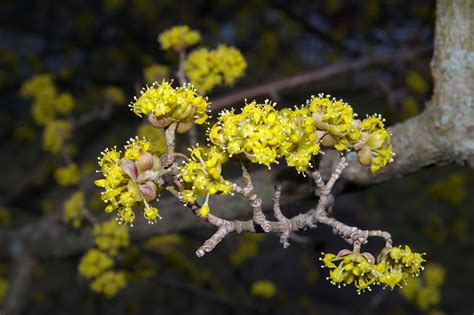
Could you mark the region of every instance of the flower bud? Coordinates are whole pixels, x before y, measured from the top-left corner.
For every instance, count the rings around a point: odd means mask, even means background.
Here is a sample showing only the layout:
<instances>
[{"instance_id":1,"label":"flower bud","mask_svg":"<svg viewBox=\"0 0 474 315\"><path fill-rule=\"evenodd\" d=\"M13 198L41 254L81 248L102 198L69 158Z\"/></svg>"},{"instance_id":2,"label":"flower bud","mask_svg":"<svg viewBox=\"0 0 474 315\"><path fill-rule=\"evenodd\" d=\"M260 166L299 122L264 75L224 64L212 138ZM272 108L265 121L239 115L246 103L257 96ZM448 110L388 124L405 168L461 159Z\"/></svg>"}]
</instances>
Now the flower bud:
<instances>
[{"instance_id":1,"label":"flower bud","mask_svg":"<svg viewBox=\"0 0 474 315\"><path fill-rule=\"evenodd\" d=\"M141 151L139 160L136 161L136 165L137 167L138 173L142 173L153 168L154 164L154 159L153 155L147 152L142 152Z\"/></svg>"},{"instance_id":2,"label":"flower bud","mask_svg":"<svg viewBox=\"0 0 474 315\"><path fill-rule=\"evenodd\" d=\"M120 166L121 168L131 179L136 180L136 179L138 175L138 171L136 166L134 162L130 160L126 159L122 159L120 162Z\"/></svg>"},{"instance_id":3,"label":"flower bud","mask_svg":"<svg viewBox=\"0 0 474 315\"><path fill-rule=\"evenodd\" d=\"M190 130L193 124L192 122L180 122L177 127L176 131L181 134L184 133L185 133Z\"/></svg>"},{"instance_id":4,"label":"flower bud","mask_svg":"<svg viewBox=\"0 0 474 315\"><path fill-rule=\"evenodd\" d=\"M360 254L365 257L369 262L373 264L375 263L375 259L373 255L372 254L368 252L365 252Z\"/></svg>"},{"instance_id":5,"label":"flower bud","mask_svg":"<svg viewBox=\"0 0 474 315\"><path fill-rule=\"evenodd\" d=\"M327 134L321 139L321 144L326 147L333 147L336 143L334 139L331 135Z\"/></svg>"},{"instance_id":6,"label":"flower bud","mask_svg":"<svg viewBox=\"0 0 474 315\"><path fill-rule=\"evenodd\" d=\"M343 249L339 251L337 255L337 257L342 257L353 253L354 252L348 249Z\"/></svg>"},{"instance_id":7,"label":"flower bud","mask_svg":"<svg viewBox=\"0 0 474 315\"><path fill-rule=\"evenodd\" d=\"M149 202L155 199L157 194L157 188L156 184L151 181L149 181L144 184L140 184L139 187L139 188L143 195L146 201Z\"/></svg>"},{"instance_id":8,"label":"flower bud","mask_svg":"<svg viewBox=\"0 0 474 315\"><path fill-rule=\"evenodd\" d=\"M370 148L366 145L364 145L358 152L358 159L360 163L364 166L368 166L371 164L372 160L372 153Z\"/></svg>"},{"instance_id":9,"label":"flower bud","mask_svg":"<svg viewBox=\"0 0 474 315\"><path fill-rule=\"evenodd\" d=\"M157 128L165 128L171 124L174 120L172 118L164 116L160 116L159 118L156 117L152 111L148 116L148 120L151 124L152 125Z\"/></svg>"}]
</instances>

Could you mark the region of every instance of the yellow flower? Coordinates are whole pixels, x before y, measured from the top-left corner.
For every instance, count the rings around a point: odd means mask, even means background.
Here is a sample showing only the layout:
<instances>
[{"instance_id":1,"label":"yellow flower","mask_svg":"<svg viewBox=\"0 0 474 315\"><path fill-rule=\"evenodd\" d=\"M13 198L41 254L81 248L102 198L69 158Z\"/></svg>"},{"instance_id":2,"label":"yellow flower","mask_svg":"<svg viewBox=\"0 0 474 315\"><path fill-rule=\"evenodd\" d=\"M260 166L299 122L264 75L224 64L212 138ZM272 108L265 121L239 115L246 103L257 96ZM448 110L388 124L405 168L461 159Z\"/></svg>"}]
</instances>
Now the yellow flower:
<instances>
[{"instance_id":1,"label":"yellow flower","mask_svg":"<svg viewBox=\"0 0 474 315\"><path fill-rule=\"evenodd\" d=\"M360 130L357 128L359 121L354 119L355 115L351 106L341 100L331 99L329 95L320 94L318 97L313 96L310 100L307 101L307 106L312 115L313 118L321 135L321 142L324 146L333 147L340 152L348 149L352 145L358 141L360 137Z\"/></svg>"},{"instance_id":2,"label":"yellow flower","mask_svg":"<svg viewBox=\"0 0 474 315\"><path fill-rule=\"evenodd\" d=\"M118 223L114 220L110 220L103 223L94 225L93 229L93 233L97 247L102 251L106 252L113 256L117 255L120 248L128 247L129 243L129 234L128 230L125 226Z\"/></svg>"},{"instance_id":3,"label":"yellow flower","mask_svg":"<svg viewBox=\"0 0 474 315\"><path fill-rule=\"evenodd\" d=\"M54 120L47 122L47 123L43 133L43 149L52 153L57 154L60 152L63 147L65 141L69 139L71 135L71 131L72 127L71 123L65 120Z\"/></svg>"},{"instance_id":4,"label":"yellow flower","mask_svg":"<svg viewBox=\"0 0 474 315\"><path fill-rule=\"evenodd\" d=\"M240 51L233 47L223 45L219 45L216 50L209 50L205 48L196 49L188 55L184 67L186 74L190 81L202 94L210 91L215 87L223 84L230 85L234 84L236 80L242 76L247 66L246 62Z\"/></svg>"},{"instance_id":5,"label":"yellow flower","mask_svg":"<svg viewBox=\"0 0 474 315\"><path fill-rule=\"evenodd\" d=\"M56 112L60 113L65 115L70 113L74 107L75 103L74 99L70 93L65 92L65 93L60 94L56 99L54 105Z\"/></svg>"},{"instance_id":6,"label":"yellow flower","mask_svg":"<svg viewBox=\"0 0 474 315\"><path fill-rule=\"evenodd\" d=\"M85 207L84 200L84 194L81 192L76 192L69 197L64 203L64 212L63 219L64 223L72 225L76 229L81 227L81 224L84 217L83 208Z\"/></svg>"},{"instance_id":7,"label":"yellow flower","mask_svg":"<svg viewBox=\"0 0 474 315\"><path fill-rule=\"evenodd\" d=\"M277 292L277 288L275 284L273 282L266 280L261 280L253 283L251 288L251 292L252 296L259 298L268 299L274 297Z\"/></svg>"},{"instance_id":8,"label":"yellow flower","mask_svg":"<svg viewBox=\"0 0 474 315\"><path fill-rule=\"evenodd\" d=\"M226 195L231 192L231 188L228 182L221 176L222 164L226 162L228 158L225 154L215 147L196 147L191 150L191 160L184 164L180 168L180 175L186 185L186 189L182 192L182 199L186 202L192 202L196 200L196 198L210 194L211 195L221 194Z\"/></svg>"},{"instance_id":9,"label":"yellow flower","mask_svg":"<svg viewBox=\"0 0 474 315\"><path fill-rule=\"evenodd\" d=\"M394 154L392 150L392 146L390 142L390 133L385 129L383 121L380 115L374 115L363 120L361 124L361 138L357 146L359 162L365 166L370 166L371 172L375 173L382 167L393 161Z\"/></svg>"},{"instance_id":10,"label":"yellow flower","mask_svg":"<svg viewBox=\"0 0 474 315\"><path fill-rule=\"evenodd\" d=\"M78 268L80 273L86 278L92 278L96 277L113 266L113 261L108 255L101 251L96 249L89 249L86 253L81 259Z\"/></svg>"},{"instance_id":11,"label":"yellow flower","mask_svg":"<svg viewBox=\"0 0 474 315\"><path fill-rule=\"evenodd\" d=\"M104 188L104 190L101 194L101 199L108 204L104 210L108 213L113 212L117 210L120 222L131 223L135 220L135 215L133 208L140 206L148 208L148 202L153 201L160 192L161 188L150 180L143 182L137 183L138 176L143 173L152 170L158 170L160 166L159 158L153 156L150 152L153 152L153 144L145 138L140 138L136 137L129 140L126 145L123 158L116 148L105 150L99 160L100 171L105 177L95 181L96 186ZM149 220L150 215L146 215L148 222L154 222L154 220Z\"/></svg>"},{"instance_id":12,"label":"yellow flower","mask_svg":"<svg viewBox=\"0 0 474 315\"><path fill-rule=\"evenodd\" d=\"M159 35L158 40L161 46L164 50L174 49L176 51L180 51L199 42L202 39L198 31L192 30L186 25L182 25L176 26L166 30Z\"/></svg>"},{"instance_id":13,"label":"yellow flower","mask_svg":"<svg viewBox=\"0 0 474 315\"><path fill-rule=\"evenodd\" d=\"M121 290L127 286L127 282L126 277L124 272L118 271L107 271L101 275L94 280L91 284L91 289L97 293L101 293L110 298L114 296Z\"/></svg>"},{"instance_id":14,"label":"yellow flower","mask_svg":"<svg viewBox=\"0 0 474 315\"><path fill-rule=\"evenodd\" d=\"M196 90L190 85L185 85L174 89L169 82L163 81L162 84L153 83L155 84L142 90L140 97L135 100L130 106L133 112L139 116L146 115L150 115L149 120L155 127L164 128L168 126L175 121L179 122L177 131L182 133L188 131L191 126L192 122L199 124L204 123L208 117L206 113L208 106L207 99L202 96L198 95Z\"/></svg>"},{"instance_id":15,"label":"yellow flower","mask_svg":"<svg viewBox=\"0 0 474 315\"><path fill-rule=\"evenodd\" d=\"M56 169L55 173L54 174L56 180L59 185L64 186L69 186L74 185L78 183L80 179L80 174L78 166L76 164L72 163L67 166Z\"/></svg>"}]
</instances>

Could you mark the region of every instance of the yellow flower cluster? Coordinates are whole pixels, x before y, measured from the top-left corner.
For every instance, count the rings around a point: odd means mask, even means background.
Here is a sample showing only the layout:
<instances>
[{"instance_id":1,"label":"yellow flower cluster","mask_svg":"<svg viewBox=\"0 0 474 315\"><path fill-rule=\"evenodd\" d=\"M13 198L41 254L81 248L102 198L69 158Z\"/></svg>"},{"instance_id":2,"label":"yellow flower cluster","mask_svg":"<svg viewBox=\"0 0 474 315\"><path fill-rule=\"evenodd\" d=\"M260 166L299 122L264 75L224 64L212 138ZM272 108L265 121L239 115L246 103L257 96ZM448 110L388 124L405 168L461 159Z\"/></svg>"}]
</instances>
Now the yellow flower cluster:
<instances>
[{"instance_id":1,"label":"yellow flower cluster","mask_svg":"<svg viewBox=\"0 0 474 315\"><path fill-rule=\"evenodd\" d=\"M97 293L101 293L108 297L111 297L115 295L128 284L124 272L111 270L114 264L113 259L103 252L96 249L91 249L82 257L78 268L80 273L87 279L94 279L90 285L91 289Z\"/></svg>"},{"instance_id":2,"label":"yellow flower cluster","mask_svg":"<svg viewBox=\"0 0 474 315\"><path fill-rule=\"evenodd\" d=\"M305 172L311 165L311 157L320 153L320 145L341 151L348 150L355 150L359 152L359 159L362 164L371 167L371 171L375 172L388 163L392 161L392 148L390 144L390 134L384 127L381 118L377 116L367 118L363 121L357 120L350 105L339 100L332 99L328 96L319 95L308 100L304 106L288 109L276 110L273 103L266 100L264 104L250 103L245 105L240 114L236 114L233 110L222 111L218 119L218 123L214 124L210 130L209 135L210 142L231 156L241 154L251 162L265 165L269 168L272 163L276 163L279 158L285 157L288 165L294 167L299 172Z\"/></svg>"},{"instance_id":3,"label":"yellow flower cluster","mask_svg":"<svg viewBox=\"0 0 474 315\"><path fill-rule=\"evenodd\" d=\"M309 109L305 107L301 107L293 110L285 109L281 110L279 114L279 124L283 127L282 134L283 138L280 143L279 154L285 157L288 165L294 167L299 172L305 172L311 165L311 159L313 155L317 155L320 150L316 125L310 114Z\"/></svg>"},{"instance_id":4,"label":"yellow flower cluster","mask_svg":"<svg viewBox=\"0 0 474 315\"><path fill-rule=\"evenodd\" d=\"M95 249L89 249L86 253L81 259L78 267L79 271L84 277L88 279L97 277L105 271L112 267L114 263L113 259L103 252L99 250Z\"/></svg>"},{"instance_id":5,"label":"yellow flower cluster","mask_svg":"<svg viewBox=\"0 0 474 315\"><path fill-rule=\"evenodd\" d=\"M97 246L101 251L106 252L113 256L117 255L120 248L128 247L129 243L129 233L127 228L123 225L119 224L116 221L112 220L103 223L94 225L93 233L95 240Z\"/></svg>"},{"instance_id":6,"label":"yellow flower cluster","mask_svg":"<svg viewBox=\"0 0 474 315\"><path fill-rule=\"evenodd\" d=\"M60 152L64 145L65 141L71 137L71 132L72 126L70 122L66 120L52 120L47 122L43 134L43 149L52 153L57 154Z\"/></svg>"},{"instance_id":7,"label":"yellow flower cluster","mask_svg":"<svg viewBox=\"0 0 474 315\"><path fill-rule=\"evenodd\" d=\"M405 248L398 247L386 248L380 254L376 262L372 255L368 253L358 253L347 250L343 250L337 255L323 253L324 257L319 259L323 262L323 266L330 269L328 280L333 284L338 286L352 284L357 288L358 294L366 289L370 291L370 286L375 284L387 286L393 289L396 285L400 286L410 277L419 275L419 271L423 269L422 263L425 261L420 253L413 253L409 247L405 245Z\"/></svg>"},{"instance_id":8,"label":"yellow flower cluster","mask_svg":"<svg viewBox=\"0 0 474 315\"><path fill-rule=\"evenodd\" d=\"M352 107L348 104L340 100L331 99L329 95L320 94L317 97L313 96L307 103L308 108L317 126L321 140L322 146L333 147L339 151L344 151L352 144L356 143L360 137L360 131L359 129L360 121L354 119L354 115Z\"/></svg>"},{"instance_id":9,"label":"yellow flower cluster","mask_svg":"<svg viewBox=\"0 0 474 315\"><path fill-rule=\"evenodd\" d=\"M37 75L29 80L24 82L20 89L20 93L24 98L33 99L32 113L36 123L40 125L44 125L49 121L55 119L58 114L68 115L75 106L75 102L72 96L68 93L63 93L59 94L50 75L43 74L41 75Z\"/></svg>"},{"instance_id":10,"label":"yellow flower cluster","mask_svg":"<svg viewBox=\"0 0 474 315\"><path fill-rule=\"evenodd\" d=\"M424 271L423 279L417 278L413 278L408 280L406 285L400 289L403 296L408 300L414 303L420 310L425 311L439 304L441 296L440 288L445 279L445 271L443 267L435 263L428 263Z\"/></svg>"},{"instance_id":11,"label":"yellow flower cluster","mask_svg":"<svg viewBox=\"0 0 474 315\"><path fill-rule=\"evenodd\" d=\"M179 122L176 130L180 133L186 132L191 128L193 121L198 124L202 124L207 120L208 116L206 112L208 105L207 99L205 97L198 95L196 90L190 85L185 85L181 87L173 88L170 83L163 81L162 84L153 83L155 84L142 90L139 98L135 98L135 102L130 105L132 111L139 116L147 115L151 124L158 128L164 128L175 122Z\"/></svg>"},{"instance_id":12,"label":"yellow flower cluster","mask_svg":"<svg viewBox=\"0 0 474 315\"><path fill-rule=\"evenodd\" d=\"M257 104L255 101L246 105L242 110L240 114L235 114L233 110L221 112L217 123L210 129L209 138L212 143L228 153L231 158L234 155L243 154L250 162L263 164L270 168L270 164L275 162L278 157L280 143L283 141L284 137L283 133L284 127L279 121L278 113L275 109L273 103L267 101L263 104Z\"/></svg>"},{"instance_id":13,"label":"yellow flower cluster","mask_svg":"<svg viewBox=\"0 0 474 315\"><path fill-rule=\"evenodd\" d=\"M277 288L275 284L272 282L268 280L261 280L253 283L251 287L251 295L258 298L269 299L273 297L274 297L277 292Z\"/></svg>"},{"instance_id":14,"label":"yellow flower cluster","mask_svg":"<svg viewBox=\"0 0 474 315\"><path fill-rule=\"evenodd\" d=\"M163 81L163 80L168 78L169 74L169 68L166 66L159 64L153 64L145 68L143 72L145 81L148 84L153 84L154 82L158 82Z\"/></svg>"},{"instance_id":15,"label":"yellow flower cluster","mask_svg":"<svg viewBox=\"0 0 474 315\"><path fill-rule=\"evenodd\" d=\"M64 203L64 210L63 221L65 224L69 224L73 226L73 227L77 229L81 227L81 224L84 217L83 208L85 207L84 198L84 194L81 192L76 192L70 196Z\"/></svg>"},{"instance_id":16,"label":"yellow flower cluster","mask_svg":"<svg viewBox=\"0 0 474 315\"><path fill-rule=\"evenodd\" d=\"M161 188L154 182L150 180L142 183L137 183L138 177L142 174L149 171L157 171L160 167L160 161L158 157L152 155L153 145L149 141L144 138L140 139L138 137L131 139L125 147L125 152L123 157L115 148L111 150L106 149L99 158L100 171L105 178L97 180L94 183L105 190L101 195L102 200L108 204L105 210L108 214L118 209L118 213L120 222L132 223L135 218L135 214L133 208L137 206L144 206L144 217L150 223L154 223L159 216L158 209L149 206L148 202L155 199Z\"/></svg>"},{"instance_id":17,"label":"yellow flower cluster","mask_svg":"<svg viewBox=\"0 0 474 315\"><path fill-rule=\"evenodd\" d=\"M179 168L181 177L188 187L182 193L182 199L186 202L192 202L196 200L196 198L206 195L217 195L215 194L228 195L231 191L231 187L227 181L221 176L222 164L228 160L226 154L222 152L215 147L196 147L191 150L191 160ZM209 211L209 207L206 198L206 202L201 208L201 215L206 216Z\"/></svg>"},{"instance_id":18,"label":"yellow flower cluster","mask_svg":"<svg viewBox=\"0 0 474 315\"><path fill-rule=\"evenodd\" d=\"M363 120L360 127L361 133L360 141L355 145L355 149L358 150L358 159L361 164L365 166L370 166L371 172L377 172L382 167L393 161L394 154L392 150L392 146L390 142L390 135L389 131L385 129L382 117L379 115L374 115Z\"/></svg>"},{"instance_id":19,"label":"yellow flower cluster","mask_svg":"<svg viewBox=\"0 0 474 315\"><path fill-rule=\"evenodd\" d=\"M121 290L127 286L127 281L125 273L122 271L107 271L101 275L94 280L91 284L91 289L96 292L101 293L110 298L114 296Z\"/></svg>"},{"instance_id":20,"label":"yellow flower cluster","mask_svg":"<svg viewBox=\"0 0 474 315\"><path fill-rule=\"evenodd\" d=\"M20 90L20 95L26 98L33 100L32 111L33 118L38 125L45 126L43 137L43 146L44 150L49 151L55 154L60 152L64 143L70 136L72 126L70 122L60 117L69 114L75 106L74 98L68 93L59 93L50 75L42 74L44 75L38 75L24 82Z\"/></svg>"},{"instance_id":21,"label":"yellow flower cluster","mask_svg":"<svg viewBox=\"0 0 474 315\"><path fill-rule=\"evenodd\" d=\"M196 49L189 54L186 60L184 68L186 74L190 81L200 92L205 93L210 91L215 87L222 84L231 85L244 74L247 65L245 59L237 48L220 45L214 50L210 50L206 48Z\"/></svg>"},{"instance_id":22,"label":"yellow flower cluster","mask_svg":"<svg viewBox=\"0 0 474 315\"><path fill-rule=\"evenodd\" d=\"M177 51L181 51L199 42L202 39L198 31L192 30L186 25L182 25L176 26L166 30L159 35L158 40L163 50L175 49L173 50Z\"/></svg>"},{"instance_id":23,"label":"yellow flower cluster","mask_svg":"<svg viewBox=\"0 0 474 315\"><path fill-rule=\"evenodd\" d=\"M55 178L57 183L62 186L69 186L74 185L78 183L80 179L80 173L79 168L76 164L72 163L67 166L58 168L55 171L54 176Z\"/></svg>"}]
</instances>

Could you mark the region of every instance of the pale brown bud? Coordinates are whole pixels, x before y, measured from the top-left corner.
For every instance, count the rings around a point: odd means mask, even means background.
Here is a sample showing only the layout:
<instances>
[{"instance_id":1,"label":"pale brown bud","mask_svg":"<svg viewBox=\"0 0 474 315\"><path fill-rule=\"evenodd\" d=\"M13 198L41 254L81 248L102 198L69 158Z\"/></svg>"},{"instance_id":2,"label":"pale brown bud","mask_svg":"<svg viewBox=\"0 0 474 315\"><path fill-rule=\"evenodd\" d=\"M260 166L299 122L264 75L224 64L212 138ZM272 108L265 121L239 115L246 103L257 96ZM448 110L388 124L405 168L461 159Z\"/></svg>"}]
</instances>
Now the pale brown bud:
<instances>
[{"instance_id":1,"label":"pale brown bud","mask_svg":"<svg viewBox=\"0 0 474 315\"><path fill-rule=\"evenodd\" d=\"M367 260L373 264L375 263L375 259L373 255L372 254L368 252L365 252L360 254L365 257Z\"/></svg>"},{"instance_id":2,"label":"pale brown bud","mask_svg":"<svg viewBox=\"0 0 474 315\"><path fill-rule=\"evenodd\" d=\"M171 124L174 120L172 118L164 116L157 117L151 112L148 116L148 120L154 127L159 128L165 128Z\"/></svg>"},{"instance_id":3,"label":"pale brown bud","mask_svg":"<svg viewBox=\"0 0 474 315\"><path fill-rule=\"evenodd\" d=\"M136 161L137 169L139 173L140 173L144 172L153 168L154 163L154 159L153 155L147 152L142 152L138 161Z\"/></svg>"},{"instance_id":4,"label":"pale brown bud","mask_svg":"<svg viewBox=\"0 0 474 315\"><path fill-rule=\"evenodd\" d=\"M343 249L339 251L337 255L337 257L343 257L352 253L354 252L348 249Z\"/></svg>"},{"instance_id":5,"label":"pale brown bud","mask_svg":"<svg viewBox=\"0 0 474 315\"><path fill-rule=\"evenodd\" d=\"M351 125L353 128L360 129L361 125L361 120L359 119L354 119L353 121L352 119Z\"/></svg>"},{"instance_id":6,"label":"pale brown bud","mask_svg":"<svg viewBox=\"0 0 474 315\"><path fill-rule=\"evenodd\" d=\"M147 181L145 184L141 184L140 183L139 188L143 195L145 200L148 202L149 202L155 199L157 195L157 187L155 183L151 181Z\"/></svg>"},{"instance_id":7,"label":"pale brown bud","mask_svg":"<svg viewBox=\"0 0 474 315\"><path fill-rule=\"evenodd\" d=\"M321 144L326 147L333 147L336 143L334 139L331 135L327 134L322 139Z\"/></svg>"},{"instance_id":8,"label":"pale brown bud","mask_svg":"<svg viewBox=\"0 0 474 315\"><path fill-rule=\"evenodd\" d=\"M176 131L179 133L185 133L190 130L193 124L192 122L180 122L177 127Z\"/></svg>"},{"instance_id":9,"label":"pale brown bud","mask_svg":"<svg viewBox=\"0 0 474 315\"><path fill-rule=\"evenodd\" d=\"M380 252L377 258L378 263L379 262L390 253L391 247L384 247Z\"/></svg>"},{"instance_id":10,"label":"pale brown bud","mask_svg":"<svg viewBox=\"0 0 474 315\"><path fill-rule=\"evenodd\" d=\"M138 175L138 171L136 166L134 162L130 160L126 159L122 159L120 162L120 166L121 168L131 179L136 180Z\"/></svg>"},{"instance_id":11,"label":"pale brown bud","mask_svg":"<svg viewBox=\"0 0 474 315\"><path fill-rule=\"evenodd\" d=\"M358 152L358 159L360 163L364 166L369 166L372 162L372 153L370 148L366 145L364 145Z\"/></svg>"}]
</instances>

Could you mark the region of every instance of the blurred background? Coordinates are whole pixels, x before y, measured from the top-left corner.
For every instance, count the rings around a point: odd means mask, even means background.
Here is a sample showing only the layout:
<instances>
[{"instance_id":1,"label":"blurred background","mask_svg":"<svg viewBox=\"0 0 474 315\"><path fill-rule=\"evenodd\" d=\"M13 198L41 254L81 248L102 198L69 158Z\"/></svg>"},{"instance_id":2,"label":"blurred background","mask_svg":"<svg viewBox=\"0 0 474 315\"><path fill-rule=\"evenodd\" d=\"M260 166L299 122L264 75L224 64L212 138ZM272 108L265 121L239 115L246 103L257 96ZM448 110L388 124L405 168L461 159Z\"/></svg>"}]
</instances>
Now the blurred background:
<instances>
[{"instance_id":1,"label":"blurred background","mask_svg":"<svg viewBox=\"0 0 474 315\"><path fill-rule=\"evenodd\" d=\"M81 192L80 203L101 221L111 218L104 213L98 190L93 184L97 156L106 147L122 144L137 133L144 134L143 122L131 113L127 105L145 84L174 77L178 60L175 54L161 50L156 39L159 33L173 25L186 24L202 33L202 44L211 48L222 42L240 49L248 64L245 76L232 87L220 87L208 94L210 101L270 81L291 77L310 70L317 71L383 55L395 55L401 51L419 52L408 58L395 58L351 71L343 71L295 88L256 97L259 102L270 97L283 108L301 104L311 95L323 92L348 101L361 116L374 112L383 114L390 126L422 111L432 92L432 79L429 66L433 41L435 2L426 0L300 1L261 0L250 1L110 0L88 1L21 1L2 0L0 14L0 163L3 167L0 186L0 299L5 300L17 265L15 236L32 234L31 280L18 299L24 314L396 314L471 314L473 310L474 283L473 218L474 191L472 170L455 166L441 166L375 186L342 193L336 200L334 215L343 222L365 228L378 228L390 231L397 243L410 245L418 251L427 253L427 272L406 290L376 289L359 295L350 287L338 289L326 280L326 270L320 268L320 252L336 252L348 246L325 227L298 234L289 249L283 250L276 235L231 235L205 258L197 258L194 252L214 231L206 225L186 224L195 218L183 208L163 209L163 220L151 227L141 228L140 224L131 230L133 242L120 253L118 265L127 272L128 286L111 298L90 291L89 282L78 274L78 264L84 252L95 245L86 219L78 225L62 223L65 203L74 193ZM74 123L74 128L56 132L71 136L52 140L64 142L60 155L45 149L43 138L48 128L35 122L32 115L32 100L21 96L21 87L37 74L49 74L55 90L68 95L64 101L75 106L65 117ZM293 215L310 207L314 200L308 180L281 167L271 171L274 180L284 183L283 212ZM57 173L73 160L77 179L67 171ZM178 145L184 153L190 139L182 136ZM375 242L368 249L379 250L382 245ZM166 220L166 214L176 216L180 221ZM205 141L204 129L200 129L199 141ZM245 102L241 101L227 105L238 108Z\"/></svg>"}]
</instances>

